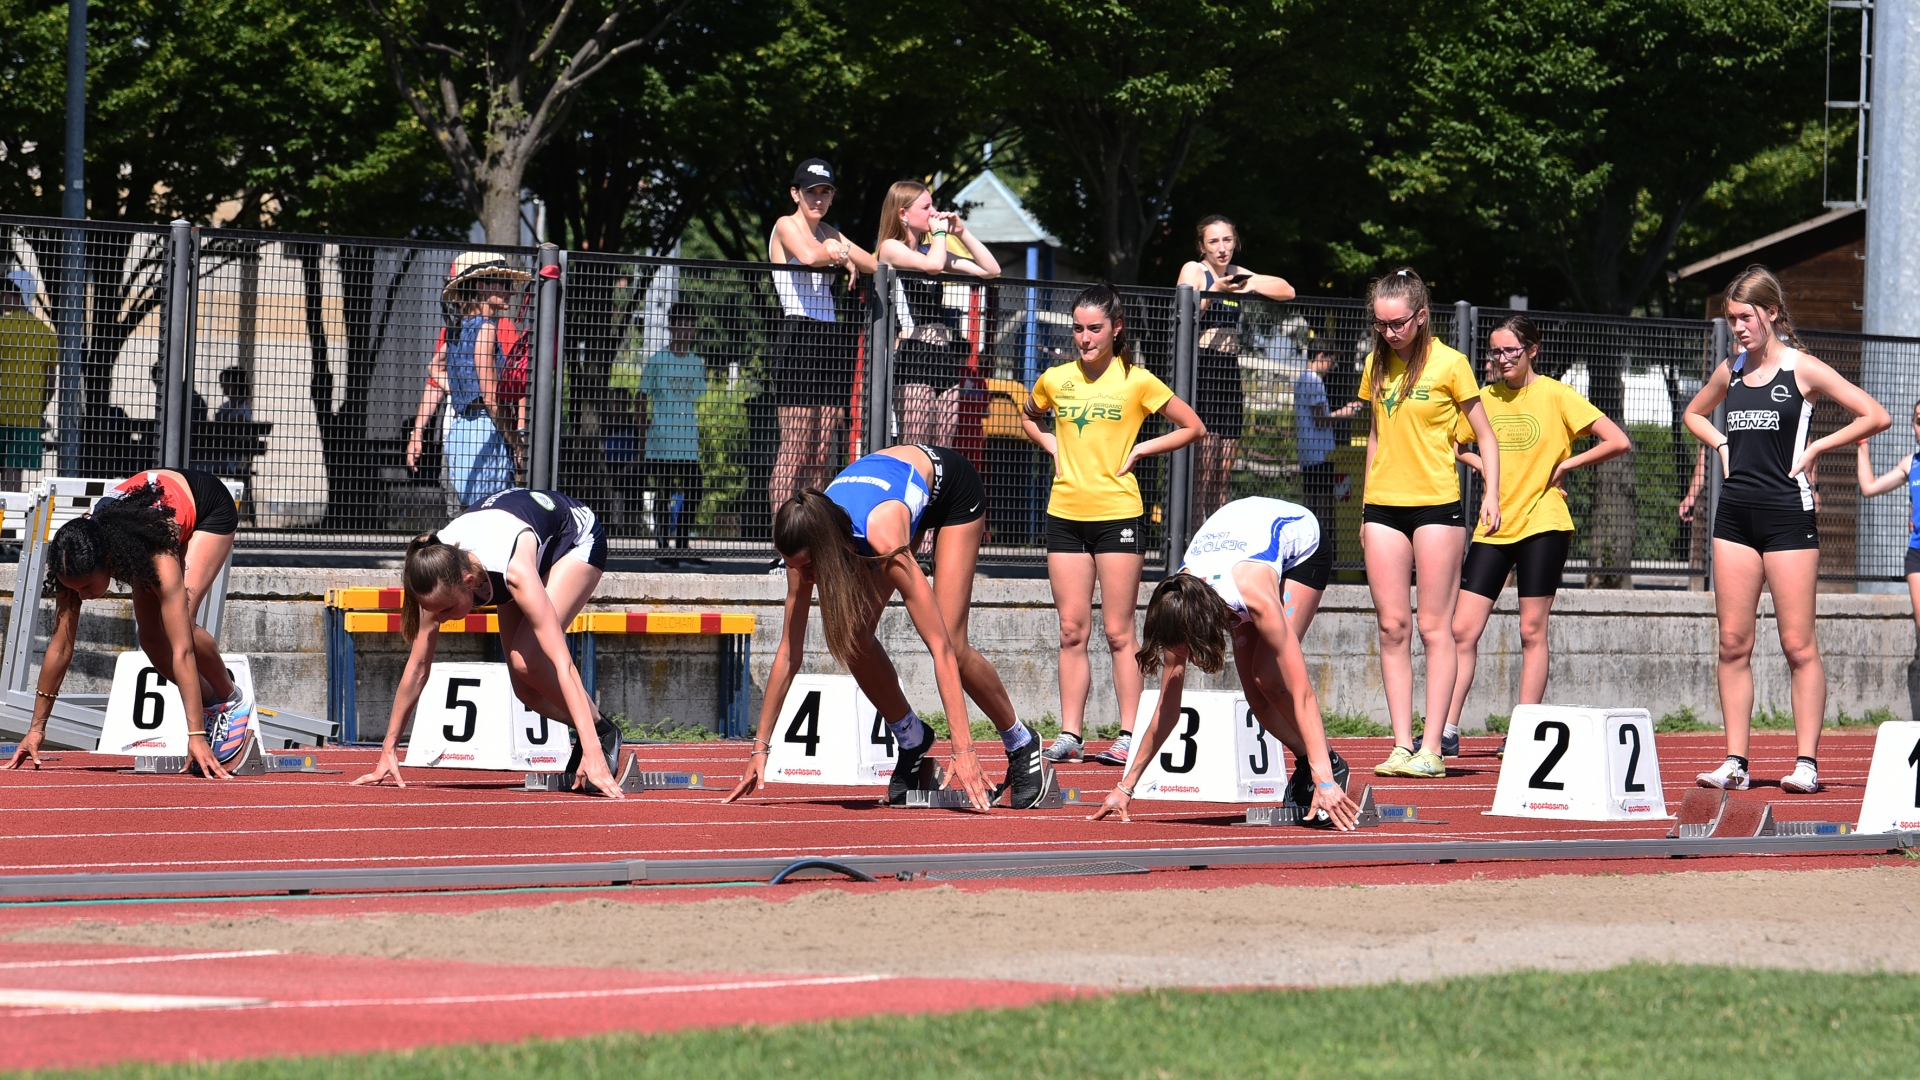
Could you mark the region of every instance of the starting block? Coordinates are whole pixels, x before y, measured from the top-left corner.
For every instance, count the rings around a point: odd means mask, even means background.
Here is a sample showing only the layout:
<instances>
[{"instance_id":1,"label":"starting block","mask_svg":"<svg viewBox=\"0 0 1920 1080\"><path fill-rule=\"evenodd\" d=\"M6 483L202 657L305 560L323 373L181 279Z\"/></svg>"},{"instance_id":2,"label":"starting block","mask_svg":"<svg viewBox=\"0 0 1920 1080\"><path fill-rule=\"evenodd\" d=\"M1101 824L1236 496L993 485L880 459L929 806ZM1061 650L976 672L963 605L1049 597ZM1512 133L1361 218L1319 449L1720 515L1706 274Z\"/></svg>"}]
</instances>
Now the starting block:
<instances>
[{"instance_id":1,"label":"starting block","mask_svg":"<svg viewBox=\"0 0 1920 1080\"><path fill-rule=\"evenodd\" d=\"M246 746L227 768L231 776L252 776L282 773L339 774L342 770L322 769L313 754L278 752L262 752L257 732L248 736ZM182 755L143 755L135 757L131 773L141 775L179 774L187 770L189 758ZM201 775L196 767L191 775Z\"/></svg>"},{"instance_id":2,"label":"starting block","mask_svg":"<svg viewBox=\"0 0 1920 1080\"><path fill-rule=\"evenodd\" d=\"M573 790L579 774L572 772L528 772L525 777L523 790L530 792L568 792ZM644 780L645 775L638 770L637 754L629 752L623 768L613 769L619 790L629 793L638 793L647 790ZM657 777L668 775L656 773ZM609 760L610 767L615 763Z\"/></svg>"},{"instance_id":3,"label":"starting block","mask_svg":"<svg viewBox=\"0 0 1920 1080\"><path fill-rule=\"evenodd\" d=\"M779 710L764 776L768 782L846 786L868 786L888 783L895 767L895 741L892 731L850 675L796 675Z\"/></svg>"},{"instance_id":4,"label":"starting block","mask_svg":"<svg viewBox=\"0 0 1920 1080\"><path fill-rule=\"evenodd\" d=\"M1668 819L1651 716L1643 709L1614 709L1561 705L1519 705L1513 713L1491 815L1580 820L1663 820Z\"/></svg>"},{"instance_id":5,"label":"starting block","mask_svg":"<svg viewBox=\"0 0 1920 1080\"><path fill-rule=\"evenodd\" d=\"M966 810L972 808L972 804L965 791L960 789L936 788L927 790L909 790L906 794L905 809L947 809ZM1054 783L1047 794L1038 804L1028 809L1057 809L1067 806L1098 806L1098 802L1090 803L1082 802L1080 789L1075 788L1063 789Z\"/></svg>"},{"instance_id":6,"label":"starting block","mask_svg":"<svg viewBox=\"0 0 1920 1080\"><path fill-rule=\"evenodd\" d=\"M1182 696L1180 716L1166 742L1153 757L1137 785L1135 799L1233 803L1262 802L1284 802L1288 779L1282 746L1268 737L1241 695L1222 691L1186 691ZM1157 713L1161 692L1146 689L1140 699L1135 737L1138 741Z\"/></svg>"},{"instance_id":7,"label":"starting block","mask_svg":"<svg viewBox=\"0 0 1920 1080\"><path fill-rule=\"evenodd\" d=\"M1377 828L1384 822L1417 822L1417 807L1408 805L1379 804L1375 799L1371 785L1366 785L1358 801L1359 811L1355 828ZM1321 825L1311 825L1304 819L1308 808L1288 803L1276 806L1254 806L1248 808L1244 824L1251 826L1305 825L1317 828L1331 828L1331 822Z\"/></svg>"},{"instance_id":8,"label":"starting block","mask_svg":"<svg viewBox=\"0 0 1920 1080\"><path fill-rule=\"evenodd\" d=\"M1889 721L1879 725L1857 832L1920 831L1920 721Z\"/></svg>"}]
</instances>

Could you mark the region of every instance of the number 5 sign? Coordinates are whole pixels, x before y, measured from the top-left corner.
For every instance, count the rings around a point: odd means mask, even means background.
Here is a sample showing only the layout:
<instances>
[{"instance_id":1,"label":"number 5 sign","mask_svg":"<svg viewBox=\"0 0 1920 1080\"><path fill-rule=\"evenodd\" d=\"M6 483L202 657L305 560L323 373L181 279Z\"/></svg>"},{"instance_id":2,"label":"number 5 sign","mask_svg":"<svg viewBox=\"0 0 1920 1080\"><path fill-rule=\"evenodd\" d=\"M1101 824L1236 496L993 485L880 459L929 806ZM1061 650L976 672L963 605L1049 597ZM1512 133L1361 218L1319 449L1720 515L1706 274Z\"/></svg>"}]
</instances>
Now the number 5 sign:
<instances>
[{"instance_id":1,"label":"number 5 sign","mask_svg":"<svg viewBox=\"0 0 1920 1080\"><path fill-rule=\"evenodd\" d=\"M186 755L188 748L188 725L175 684L161 676L143 651L132 650L119 654L96 753L112 755L159 756ZM247 656L240 654L222 654L230 678L251 696L253 688ZM194 729L203 727L203 720L193 724Z\"/></svg>"},{"instance_id":2,"label":"number 5 sign","mask_svg":"<svg viewBox=\"0 0 1920 1080\"><path fill-rule=\"evenodd\" d=\"M514 696L506 664L449 662L434 664L416 706L404 766L510 771L563 772L572 750L567 726L534 713Z\"/></svg>"},{"instance_id":3,"label":"number 5 sign","mask_svg":"<svg viewBox=\"0 0 1920 1080\"><path fill-rule=\"evenodd\" d=\"M1512 716L1493 806L1493 815L1588 820L1651 820L1667 818L1651 718L1643 709L1608 709L1571 706L1519 705Z\"/></svg>"}]
</instances>

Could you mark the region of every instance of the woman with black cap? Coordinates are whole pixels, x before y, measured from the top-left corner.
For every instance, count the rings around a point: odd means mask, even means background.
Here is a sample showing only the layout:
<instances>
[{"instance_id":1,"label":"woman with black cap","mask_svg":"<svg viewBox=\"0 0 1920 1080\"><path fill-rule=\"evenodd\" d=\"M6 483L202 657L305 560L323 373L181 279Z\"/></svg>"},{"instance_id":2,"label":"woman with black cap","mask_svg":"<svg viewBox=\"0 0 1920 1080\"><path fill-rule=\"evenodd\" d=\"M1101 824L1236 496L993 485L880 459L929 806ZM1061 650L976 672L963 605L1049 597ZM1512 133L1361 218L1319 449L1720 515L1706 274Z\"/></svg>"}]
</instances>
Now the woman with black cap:
<instances>
[{"instance_id":1,"label":"woman with black cap","mask_svg":"<svg viewBox=\"0 0 1920 1080\"><path fill-rule=\"evenodd\" d=\"M807 269L774 271L773 282L783 310L772 359L771 381L778 405L780 444L769 488L770 512L805 487L823 488L832 477L831 444L852 399L857 348L852 326L838 322L831 278L838 272L875 272L876 258L822 220L835 196L835 175L827 161L811 157L797 167L790 190L796 211L777 220L767 245L770 263Z\"/></svg>"}]
</instances>

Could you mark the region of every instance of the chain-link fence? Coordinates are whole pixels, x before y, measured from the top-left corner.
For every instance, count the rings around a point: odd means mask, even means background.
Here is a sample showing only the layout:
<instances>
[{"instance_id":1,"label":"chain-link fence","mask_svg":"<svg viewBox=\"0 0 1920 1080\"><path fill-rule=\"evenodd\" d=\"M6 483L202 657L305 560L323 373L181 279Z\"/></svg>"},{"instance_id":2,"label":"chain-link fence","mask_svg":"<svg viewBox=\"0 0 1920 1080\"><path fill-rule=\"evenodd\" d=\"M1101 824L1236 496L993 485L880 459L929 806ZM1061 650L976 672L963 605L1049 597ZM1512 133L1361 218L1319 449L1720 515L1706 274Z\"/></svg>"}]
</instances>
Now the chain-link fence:
<instances>
[{"instance_id":1,"label":"chain-link fence","mask_svg":"<svg viewBox=\"0 0 1920 1080\"><path fill-rule=\"evenodd\" d=\"M798 486L823 484L858 454L908 441L953 447L980 469L990 501L986 564L1043 564L1052 463L1021 431L1021 408L1041 372L1072 359L1071 304L1083 283L829 273L798 267L376 239L0 217L6 284L0 298L0 486L26 488L53 474L110 477L177 462L242 481L242 547L389 548L502 486L543 481L588 501L608 524L618 556L680 561L770 559L771 510ZM1156 570L1192 527L1228 499L1264 494L1300 501L1321 514L1341 578L1359 581L1366 411L1339 415L1354 400L1371 333L1362 301L1303 297L1287 303L1161 288L1122 288L1135 360L1186 395L1210 431L1192 450L1140 463L1148 562ZM1594 584L1705 582L1714 477L1679 421L1704 374L1728 347L1723 325L1526 311L1544 336L1538 369L1575 387L1630 434L1634 454L1572 475L1568 493L1577 528L1568 570ZM1824 578L1898 582L1910 534L1903 498L1861 499L1850 448L1823 456L1817 474ZM1906 421L1920 390L1920 340L1810 331L1805 344L1895 414L1895 429L1871 443L1876 473L1895 467L1912 446ZM1487 336L1512 311L1456 304L1431 311L1433 334L1470 355L1484 382ZM1816 408L1811 436L1832 432L1845 414L1829 402ZM1463 473L1464 497L1477 503L1476 479ZM1168 429L1154 417L1142 439Z\"/></svg>"}]
</instances>

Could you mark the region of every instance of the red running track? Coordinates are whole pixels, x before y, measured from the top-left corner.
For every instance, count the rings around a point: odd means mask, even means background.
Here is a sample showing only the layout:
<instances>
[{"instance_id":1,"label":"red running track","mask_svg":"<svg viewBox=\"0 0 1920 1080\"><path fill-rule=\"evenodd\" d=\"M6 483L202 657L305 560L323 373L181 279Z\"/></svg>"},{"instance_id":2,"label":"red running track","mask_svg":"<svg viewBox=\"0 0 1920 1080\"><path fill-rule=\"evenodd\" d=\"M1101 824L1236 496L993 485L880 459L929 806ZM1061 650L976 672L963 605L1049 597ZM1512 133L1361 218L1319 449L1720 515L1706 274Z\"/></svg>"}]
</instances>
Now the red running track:
<instances>
[{"instance_id":1,"label":"red running track","mask_svg":"<svg viewBox=\"0 0 1920 1080\"><path fill-rule=\"evenodd\" d=\"M370 767L375 755L358 747L321 750L320 762L340 775L275 775L224 782L121 774L126 759L67 752L42 772L0 772L0 798L10 826L0 841L0 874L439 865L776 855L1126 848L1369 841L1648 837L1664 835L1666 822L1561 822L1488 816L1500 765L1493 739L1468 739L1444 780L1374 779L1370 770L1391 747L1387 739L1342 739L1336 745L1353 766L1353 790L1370 781L1380 802L1417 805L1422 824L1397 824L1353 834L1239 827L1243 806L1139 802L1131 824L1084 821L1093 805L1027 812L914 811L877 805L878 790L779 785L740 805L719 801L741 772L745 748L737 744L646 745L639 748L643 769L698 770L716 790L645 793L617 801L568 793L523 793L518 775L412 769L406 789L351 787L345 782ZM1778 790L1777 780L1793 763L1791 735L1758 735L1754 741L1755 774L1771 779L1744 797L1772 801L1781 820L1856 820L1873 743L1872 730L1829 732L1822 745L1823 794L1797 797ZM1716 766L1725 751L1720 735L1661 736L1658 741L1668 808L1676 808L1697 772ZM1118 771L1091 764L1064 767L1061 781L1096 806ZM1744 857L1714 865L1782 865L1778 859ZM1306 880L1331 883L1342 871L1315 868ZM989 774L1005 770L990 752Z\"/></svg>"},{"instance_id":2,"label":"red running track","mask_svg":"<svg viewBox=\"0 0 1920 1080\"><path fill-rule=\"evenodd\" d=\"M981 1007L1015 1007L1093 991L1040 983L856 975L842 976L697 974L479 964L252 952L205 953L116 947L9 945L0 961L0 1016L9 1036L0 1042L0 1070L97 1066L122 1061L172 1061L368 1052L447 1044L581 1036L614 1031L659 1032L743 1023L775 1024L893 1013L942 1012Z\"/></svg>"}]
</instances>

